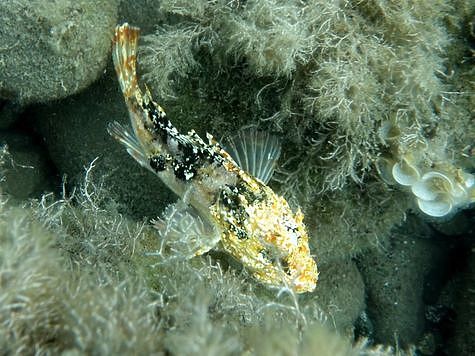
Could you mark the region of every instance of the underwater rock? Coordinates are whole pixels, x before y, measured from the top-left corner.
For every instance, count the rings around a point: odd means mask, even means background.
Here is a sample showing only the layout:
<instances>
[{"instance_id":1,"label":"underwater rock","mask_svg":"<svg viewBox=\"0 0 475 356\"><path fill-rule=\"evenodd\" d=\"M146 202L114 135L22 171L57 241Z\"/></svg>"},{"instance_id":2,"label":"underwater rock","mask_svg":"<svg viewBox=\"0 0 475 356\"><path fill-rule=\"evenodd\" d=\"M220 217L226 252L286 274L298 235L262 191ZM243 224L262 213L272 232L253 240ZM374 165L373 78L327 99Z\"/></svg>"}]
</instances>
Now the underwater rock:
<instances>
[{"instance_id":1,"label":"underwater rock","mask_svg":"<svg viewBox=\"0 0 475 356\"><path fill-rule=\"evenodd\" d=\"M457 235L470 235L474 233L474 228L472 219L470 217L472 211L473 214L473 211L468 210L466 211L462 211L449 218L451 219L439 221L439 220L430 221L431 225L435 230L444 235L457 237Z\"/></svg>"},{"instance_id":2,"label":"underwater rock","mask_svg":"<svg viewBox=\"0 0 475 356\"><path fill-rule=\"evenodd\" d=\"M51 158L61 175L66 174L68 178L69 186L73 186L80 182L84 176L85 170L95 158L99 157L91 174L98 179L104 179L104 186L110 193L110 197L123 207L122 211L137 218L145 216L156 217L164 207L175 199L172 192L153 174L138 165L127 153L107 132L107 124L114 120L128 122L128 113L115 78L115 72L109 67L107 74L84 92L75 96L48 105L35 107L36 116L29 123L44 137L44 141Z\"/></svg>"},{"instance_id":3,"label":"underwater rock","mask_svg":"<svg viewBox=\"0 0 475 356\"><path fill-rule=\"evenodd\" d=\"M0 100L0 129L6 129L14 123L19 117L23 110L22 106L21 106L16 103L6 100Z\"/></svg>"},{"instance_id":4,"label":"underwater rock","mask_svg":"<svg viewBox=\"0 0 475 356\"><path fill-rule=\"evenodd\" d=\"M352 337L354 323L358 318L365 306L365 296L363 279L354 261L346 261L334 262L320 267L320 276L315 293L313 297L316 303L325 311L328 316L330 324L340 332Z\"/></svg>"},{"instance_id":5,"label":"underwater rock","mask_svg":"<svg viewBox=\"0 0 475 356\"><path fill-rule=\"evenodd\" d=\"M324 264L350 259L369 250L376 249L388 241L392 228L403 220L406 212L411 205L410 200L400 191L388 192L382 182L371 182L366 185L364 194L356 187L347 189L323 196L319 199L314 200L311 208L307 209L304 221L308 228L311 250L315 251L318 261Z\"/></svg>"},{"instance_id":6,"label":"underwater rock","mask_svg":"<svg viewBox=\"0 0 475 356\"><path fill-rule=\"evenodd\" d=\"M156 28L162 17L162 13L159 5L159 1L155 0L140 0L132 1L122 0L120 2L118 14L118 19L117 23L120 24L127 22L132 25L139 27L141 31L141 35L144 35L153 32Z\"/></svg>"},{"instance_id":7,"label":"underwater rock","mask_svg":"<svg viewBox=\"0 0 475 356\"><path fill-rule=\"evenodd\" d=\"M367 295L367 312L374 326L374 332L375 342L389 344L396 342L403 346L416 343L424 330L425 323L423 294L425 279L438 255L438 250L428 238L432 232L423 222L415 223L412 219L391 236L390 244L381 250L369 251L358 258L358 266L363 276L365 283Z\"/></svg>"},{"instance_id":8,"label":"underwater rock","mask_svg":"<svg viewBox=\"0 0 475 356\"><path fill-rule=\"evenodd\" d=\"M10 99L24 104L47 101L65 97L84 89L100 75L108 59L113 29L117 19L117 0L85 1L59 0L46 2L41 0L29 1L0 1L0 97Z\"/></svg>"},{"instance_id":9,"label":"underwater rock","mask_svg":"<svg viewBox=\"0 0 475 356\"><path fill-rule=\"evenodd\" d=\"M4 177L0 184L2 191L9 194L18 199L24 199L33 197L37 197L42 193L52 189L52 176L48 164L45 150L34 144L31 138L23 134L8 132L0 132L0 144L4 147L6 154L2 158L3 160L1 170Z\"/></svg>"},{"instance_id":10,"label":"underwater rock","mask_svg":"<svg viewBox=\"0 0 475 356\"><path fill-rule=\"evenodd\" d=\"M454 336L449 342L449 346L450 354L457 355L471 355L475 354L475 248L472 242L468 258L468 262L455 284L455 289L453 293L455 294L455 308L456 314Z\"/></svg>"}]
</instances>

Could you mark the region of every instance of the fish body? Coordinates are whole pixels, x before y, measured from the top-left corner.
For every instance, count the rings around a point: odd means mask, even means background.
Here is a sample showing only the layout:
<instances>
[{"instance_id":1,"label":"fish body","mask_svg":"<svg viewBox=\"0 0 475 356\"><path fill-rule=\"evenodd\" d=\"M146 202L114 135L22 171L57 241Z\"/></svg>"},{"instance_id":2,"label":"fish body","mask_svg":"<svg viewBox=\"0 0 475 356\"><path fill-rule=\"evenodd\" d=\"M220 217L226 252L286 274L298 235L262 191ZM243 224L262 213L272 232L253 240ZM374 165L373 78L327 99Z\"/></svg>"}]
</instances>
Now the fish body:
<instances>
[{"instance_id":1,"label":"fish body","mask_svg":"<svg viewBox=\"0 0 475 356\"><path fill-rule=\"evenodd\" d=\"M172 124L163 110L152 98L148 88L144 92L139 88L136 70L139 29L125 24L116 28L113 44L113 59L118 78L129 112L133 132L131 133L115 122L109 126L109 133L126 146L128 152L143 166L155 173L172 190L193 208L202 220L212 227L213 232L201 249L196 250L196 255L204 253L219 243L224 250L244 265L258 281L273 287L288 287L300 293L314 290L318 276L317 267L308 247L308 237L300 210L294 214L285 199L275 193L268 186L239 167L231 157L211 135L207 134L207 143L192 130L186 134L180 133Z\"/></svg>"}]
</instances>

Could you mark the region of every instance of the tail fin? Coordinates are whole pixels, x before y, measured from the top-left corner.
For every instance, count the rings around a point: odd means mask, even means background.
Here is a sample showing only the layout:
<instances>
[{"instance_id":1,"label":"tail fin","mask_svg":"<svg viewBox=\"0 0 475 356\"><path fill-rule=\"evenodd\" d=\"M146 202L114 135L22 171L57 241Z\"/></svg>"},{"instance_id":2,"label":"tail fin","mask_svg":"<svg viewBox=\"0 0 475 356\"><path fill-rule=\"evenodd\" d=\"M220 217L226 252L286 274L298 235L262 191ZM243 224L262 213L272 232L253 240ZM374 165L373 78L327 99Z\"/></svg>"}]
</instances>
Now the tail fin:
<instances>
[{"instance_id":1,"label":"tail fin","mask_svg":"<svg viewBox=\"0 0 475 356\"><path fill-rule=\"evenodd\" d=\"M139 28L131 26L127 23L116 27L113 42L113 48L112 53L114 65L123 94L126 98L130 98L138 88L136 70L137 56L136 56L138 44L139 32Z\"/></svg>"}]
</instances>

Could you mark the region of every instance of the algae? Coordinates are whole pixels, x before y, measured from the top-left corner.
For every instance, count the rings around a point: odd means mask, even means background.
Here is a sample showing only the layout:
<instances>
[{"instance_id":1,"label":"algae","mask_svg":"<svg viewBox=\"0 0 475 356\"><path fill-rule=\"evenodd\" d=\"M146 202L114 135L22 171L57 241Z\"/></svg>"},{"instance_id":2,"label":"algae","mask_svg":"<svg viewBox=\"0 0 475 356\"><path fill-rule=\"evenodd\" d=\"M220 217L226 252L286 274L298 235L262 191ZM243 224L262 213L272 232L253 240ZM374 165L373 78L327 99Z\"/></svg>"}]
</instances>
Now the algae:
<instances>
[{"instance_id":1,"label":"algae","mask_svg":"<svg viewBox=\"0 0 475 356\"><path fill-rule=\"evenodd\" d=\"M282 351L281 343L286 339L286 349L308 355L327 351L342 354L359 354L376 350L367 346L364 340L353 347L349 339L341 337L332 332L324 313L310 297L298 301L293 294L278 296L264 289L255 287L246 274L227 269L211 257L192 260L163 259L152 254L160 242L144 223L136 223L118 214L99 181L93 178L93 163L87 169L83 183L69 196L64 188L61 198L48 194L21 206L9 203L3 194L0 207L0 299L2 306L0 313L0 346L7 355L22 350L34 353L114 354L161 354L167 352L175 354L237 354L262 350ZM315 343L315 337L331 338L331 343ZM268 342L256 337L256 329ZM394 354L392 348L387 348L384 354ZM304 342L298 335L301 331L306 335Z\"/></svg>"}]
</instances>

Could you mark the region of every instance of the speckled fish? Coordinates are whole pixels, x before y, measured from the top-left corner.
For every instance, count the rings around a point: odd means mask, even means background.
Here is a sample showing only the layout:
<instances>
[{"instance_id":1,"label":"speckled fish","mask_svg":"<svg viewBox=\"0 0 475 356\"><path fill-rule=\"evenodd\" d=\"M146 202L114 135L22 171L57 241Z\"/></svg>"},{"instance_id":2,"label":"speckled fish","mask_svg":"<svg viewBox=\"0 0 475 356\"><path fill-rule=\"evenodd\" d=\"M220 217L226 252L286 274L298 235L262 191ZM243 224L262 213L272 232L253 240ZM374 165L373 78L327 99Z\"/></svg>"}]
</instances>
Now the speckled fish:
<instances>
[{"instance_id":1,"label":"speckled fish","mask_svg":"<svg viewBox=\"0 0 475 356\"><path fill-rule=\"evenodd\" d=\"M169 120L163 109L152 98L148 88L143 92L139 87L136 73L137 51L139 32L138 28L125 24L116 28L112 52L114 65L130 116L132 132L115 122L108 126L109 133L124 145L130 155L142 165L154 173L187 204L188 209L172 219L195 217L196 225L203 225L201 236L190 243L195 245L192 255L200 255L214 248L220 248L242 263L259 282L272 287L291 289L298 293L314 291L318 277L317 266L310 254L307 233L300 210L293 213L286 200L266 185L273 170L273 162L280 152L280 146L271 136L257 133L241 135L242 143L238 140L230 141L229 145L235 159L208 133L206 143L192 130L185 135L180 133ZM161 221L166 224L173 221ZM244 170L252 171L253 175Z\"/></svg>"}]
</instances>

